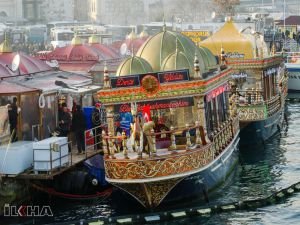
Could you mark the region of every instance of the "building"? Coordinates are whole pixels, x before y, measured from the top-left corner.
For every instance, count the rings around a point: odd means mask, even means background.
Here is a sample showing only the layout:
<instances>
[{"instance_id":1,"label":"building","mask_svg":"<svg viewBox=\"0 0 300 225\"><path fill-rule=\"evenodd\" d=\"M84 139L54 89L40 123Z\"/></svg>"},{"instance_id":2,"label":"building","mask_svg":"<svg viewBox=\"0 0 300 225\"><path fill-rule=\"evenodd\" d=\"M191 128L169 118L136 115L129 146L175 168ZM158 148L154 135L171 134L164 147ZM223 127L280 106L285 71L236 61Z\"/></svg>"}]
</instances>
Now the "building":
<instances>
[{"instance_id":1,"label":"building","mask_svg":"<svg viewBox=\"0 0 300 225\"><path fill-rule=\"evenodd\" d=\"M290 16L286 18L284 22L284 20L277 21L279 22L275 25L277 26L279 31L282 32L284 32L286 35L288 32L288 36L291 38L293 38L293 35L296 35L300 30L300 16Z\"/></svg>"},{"instance_id":2,"label":"building","mask_svg":"<svg viewBox=\"0 0 300 225\"><path fill-rule=\"evenodd\" d=\"M0 3L0 22L4 23L8 22L12 22L16 23L22 21L23 19L23 11L22 0L1 0Z\"/></svg>"},{"instance_id":3,"label":"building","mask_svg":"<svg viewBox=\"0 0 300 225\"><path fill-rule=\"evenodd\" d=\"M90 0L90 5L89 14L91 22L96 22L104 24L115 24L122 25L142 23L145 21L144 8L144 4L143 0L129 0L125 1L115 0ZM135 19L139 17L139 20Z\"/></svg>"}]
</instances>

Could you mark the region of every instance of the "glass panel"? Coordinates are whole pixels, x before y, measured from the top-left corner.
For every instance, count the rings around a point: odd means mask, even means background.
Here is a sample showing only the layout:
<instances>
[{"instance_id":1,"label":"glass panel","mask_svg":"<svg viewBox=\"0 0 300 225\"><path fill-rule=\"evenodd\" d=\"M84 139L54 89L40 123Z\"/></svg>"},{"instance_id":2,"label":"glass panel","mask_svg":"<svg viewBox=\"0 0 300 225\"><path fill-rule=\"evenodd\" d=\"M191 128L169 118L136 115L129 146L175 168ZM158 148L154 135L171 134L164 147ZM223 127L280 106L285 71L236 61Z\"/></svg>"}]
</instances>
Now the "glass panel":
<instances>
[{"instance_id":1,"label":"glass panel","mask_svg":"<svg viewBox=\"0 0 300 225\"><path fill-rule=\"evenodd\" d=\"M22 128L21 126L22 135L22 139L25 140L32 140L32 126L38 124L39 124L39 108L38 103L39 95L37 94L32 94L30 95L22 95L20 100L21 114Z\"/></svg>"}]
</instances>

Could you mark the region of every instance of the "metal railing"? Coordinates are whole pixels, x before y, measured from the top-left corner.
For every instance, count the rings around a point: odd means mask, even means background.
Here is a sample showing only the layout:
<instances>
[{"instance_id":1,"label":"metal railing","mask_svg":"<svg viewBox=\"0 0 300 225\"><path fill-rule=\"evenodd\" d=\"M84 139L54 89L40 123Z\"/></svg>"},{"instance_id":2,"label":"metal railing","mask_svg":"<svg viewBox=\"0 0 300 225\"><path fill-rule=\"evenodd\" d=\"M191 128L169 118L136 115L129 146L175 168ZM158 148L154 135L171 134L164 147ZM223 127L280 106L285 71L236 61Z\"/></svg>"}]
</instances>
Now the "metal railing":
<instances>
[{"instance_id":1,"label":"metal railing","mask_svg":"<svg viewBox=\"0 0 300 225\"><path fill-rule=\"evenodd\" d=\"M102 130L106 128L101 125L87 130L84 133L84 140L85 140L84 144L86 157L87 157L87 151L88 149L97 150L101 150L97 148L102 146ZM88 144L91 143L93 144Z\"/></svg>"}]
</instances>

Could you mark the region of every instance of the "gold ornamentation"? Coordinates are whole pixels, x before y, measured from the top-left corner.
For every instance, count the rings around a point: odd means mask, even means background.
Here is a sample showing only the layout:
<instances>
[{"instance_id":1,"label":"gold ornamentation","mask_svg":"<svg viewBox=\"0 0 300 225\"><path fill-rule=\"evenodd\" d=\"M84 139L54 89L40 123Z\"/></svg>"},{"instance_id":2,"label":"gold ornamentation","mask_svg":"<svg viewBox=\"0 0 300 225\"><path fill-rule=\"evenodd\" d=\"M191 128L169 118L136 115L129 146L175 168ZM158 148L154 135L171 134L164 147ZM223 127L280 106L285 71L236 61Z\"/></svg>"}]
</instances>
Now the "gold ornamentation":
<instances>
[{"instance_id":1,"label":"gold ornamentation","mask_svg":"<svg viewBox=\"0 0 300 225\"><path fill-rule=\"evenodd\" d=\"M180 181L184 179L185 178L173 178L175 179L170 179L166 181L161 181L146 183L132 184L128 184L114 183L114 185L125 191L131 195L140 202L143 206L153 208L159 205L160 203L167 195Z\"/></svg>"},{"instance_id":2,"label":"gold ornamentation","mask_svg":"<svg viewBox=\"0 0 300 225\"><path fill-rule=\"evenodd\" d=\"M146 76L142 79L141 84L142 87L146 93L152 95L158 92L159 88L159 82L157 78L153 76L149 75Z\"/></svg>"},{"instance_id":3,"label":"gold ornamentation","mask_svg":"<svg viewBox=\"0 0 300 225\"><path fill-rule=\"evenodd\" d=\"M213 154L209 153L210 149L210 145L207 145L199 149L179 154L173 155L169 155L165 158L159 157L149 159L139 160L113 160L109 159L105 160L105 166L106 176L111 179L147 179L151 178L169 176L191 171L198 169L210 163L213 159Z\"/></svg>"}]
</instances>

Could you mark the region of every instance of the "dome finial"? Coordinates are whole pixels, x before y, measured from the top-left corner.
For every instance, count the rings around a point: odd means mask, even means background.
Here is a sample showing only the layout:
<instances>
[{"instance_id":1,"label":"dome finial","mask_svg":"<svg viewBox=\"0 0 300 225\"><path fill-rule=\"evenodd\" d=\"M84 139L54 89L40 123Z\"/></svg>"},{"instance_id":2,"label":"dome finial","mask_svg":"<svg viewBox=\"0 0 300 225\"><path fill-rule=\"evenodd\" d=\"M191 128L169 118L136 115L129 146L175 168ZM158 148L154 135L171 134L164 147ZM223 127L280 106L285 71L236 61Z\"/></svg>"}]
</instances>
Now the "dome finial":
<instances>
[{"instance_id":1,"label":"dome finial","mask_svg":"<svg viewBox=\"0 0 300 225\"><path fill-rule=\"evenodd\" d=\"M110 84L109 74L107 66L107 62L105 61L104 65L104 69L103 73L104 77L104 83L103 88L109 88L111 87Z\"/></svg>"},{"instance_id":2,"label":"dome finial","mask_svg":"<svg viewBox=\"0 0 300 225\"><path fill-rule=\"evenodd\" d=\"M12 48L7 37L7 32L5 32L4 35L4 41L1 43L0 48L0 53L8 53L12 52Z\"/></svg>"},{"instance_id":3,"label":"dome finial","mask_svg":"<svg viewBox=\"0 0 300 225\"><path fill-rule=\"evenodd\" d=\"M166 25L165 16L163 16L163 31L166 31Z\"/></svg>"},{"instance_id":4,"label":"dome finial","mask_svg":"<svg viewBox=\"0 0 300 225\"><path fill-rule=\"evenodd\" d=\"M194 58L194 70L196 75L198 75L200 74L198 74L200 70L199 61L197 53L197 51L195 51ZM194 76L196 77L198 76Z\"/></svg>"},{"instance_id":5,"label":"dome finial","mask_svg":"<svg viewBox=\"0 0 300 225\"><path fill-rule=\"evenodd\" d=\"M176 53L178 53L178 38L176 38Z\"/></svg>"}]
</instances>

